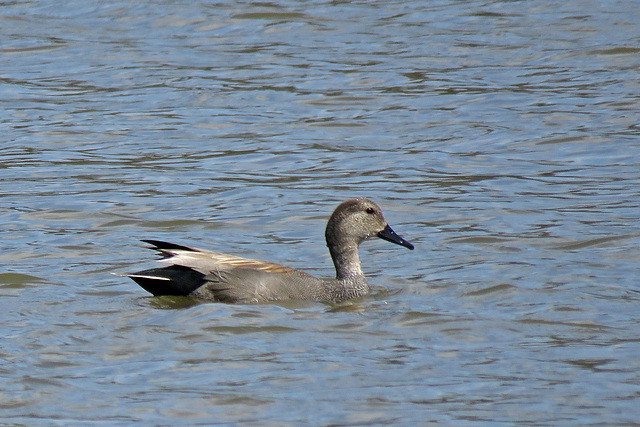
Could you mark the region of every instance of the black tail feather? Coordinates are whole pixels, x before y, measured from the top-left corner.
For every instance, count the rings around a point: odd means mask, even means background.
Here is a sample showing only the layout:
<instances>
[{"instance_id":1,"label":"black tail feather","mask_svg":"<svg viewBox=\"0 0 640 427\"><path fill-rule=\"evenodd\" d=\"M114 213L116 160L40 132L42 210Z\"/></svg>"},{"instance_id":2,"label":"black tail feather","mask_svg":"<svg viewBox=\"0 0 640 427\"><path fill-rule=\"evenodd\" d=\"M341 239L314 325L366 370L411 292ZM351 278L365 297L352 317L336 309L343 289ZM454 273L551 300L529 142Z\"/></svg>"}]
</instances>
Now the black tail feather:
<instances>
[{"instance_id":1,"label":"black tail feather","mask_svg":"<svg viewBox=\"0 0 640 427\"><path fill-rule=\"evenodd\" d=\"M197 250L192 248L163 241L155 240L140 240L153 246L152 250L153 249L160 250L181 250L188 251L197 252Z\"/></svg>"},{"instance_id":2,"label":"black tail feather","mask_svg":"<svg viewBox=\"0 0 640 427\"><path fill-rule=\"evenodd\" d=\"M141 287L155 296L167 295L186 296L204 284L205 282L203 274L184 266L173 265L168 267L150 269L131 274L129 277L141 286Z\"/></svg>"}]
</instances>

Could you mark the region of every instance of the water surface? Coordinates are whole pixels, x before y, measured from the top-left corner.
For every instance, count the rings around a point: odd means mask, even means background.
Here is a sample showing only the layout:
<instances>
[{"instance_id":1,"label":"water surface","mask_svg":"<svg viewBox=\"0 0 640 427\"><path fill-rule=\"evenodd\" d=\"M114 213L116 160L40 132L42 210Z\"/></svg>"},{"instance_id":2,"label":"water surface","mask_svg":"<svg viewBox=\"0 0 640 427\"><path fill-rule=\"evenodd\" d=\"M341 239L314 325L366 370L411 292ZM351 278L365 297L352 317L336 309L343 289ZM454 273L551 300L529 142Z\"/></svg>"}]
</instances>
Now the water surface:
<instances>
[{"instance_id":1,"label":"water surface","mask_svg":"<svg viewBox=\"0 0 640 427\"><path fill-rule=\"evenodd\" d=\"M640 33L637 7L628 1L447 2L154 2L4 2L0 19L1 90L0 205L2 248L0 255L0 409L0 422L10 425L177 425L515 425L638 425L639 367L640 143L638 117L640 98ZM323 276L333 275L323 238L326 220L337 203L354 196L368 196L380 204L393 228L417 246L413 253L379 240L363 244L360 255L374 291L368 298L336 306L302 302L248 306L198 303L185 298L152 298L130 280L109 274L151 266L154 256L137 241L143 238L163 239L286 264Z\"/></svg>"}]
</instances>

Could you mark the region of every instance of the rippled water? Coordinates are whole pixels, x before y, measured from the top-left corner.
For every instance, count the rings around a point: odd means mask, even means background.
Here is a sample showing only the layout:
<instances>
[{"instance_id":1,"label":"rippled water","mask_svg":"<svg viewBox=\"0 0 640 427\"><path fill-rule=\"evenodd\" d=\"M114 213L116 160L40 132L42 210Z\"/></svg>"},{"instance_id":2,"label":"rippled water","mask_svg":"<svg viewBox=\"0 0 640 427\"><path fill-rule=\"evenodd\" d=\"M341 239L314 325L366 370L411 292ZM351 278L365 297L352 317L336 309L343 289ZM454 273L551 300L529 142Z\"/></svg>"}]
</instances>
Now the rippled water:
<instances>
[{"instance_id":1,"label":"rippled water","mask_svg":"<svg viewBox=\"0 0 640 427\"><path fill-rule=\"evenodd\" d=\"M0 272L0 422L9 425L177 425L243 424L248 425L638 425L639 370L640 152L640 15L634 2L471 1L267 2L56 2L46 0L1 3L0 211L2 245ZM364 243L360 254L374 291L367 299L337 306L302 302L248 306L198 303L184 298L151 298L132 281L109 274L150 266L154 255L137 243L140 238L158 238L286 264L320 275L333 274L322 236L326 219L338 202L362 194L380 203L392 227L417 246L413 253L380 241Z\"/></svg>"}]
</instances>

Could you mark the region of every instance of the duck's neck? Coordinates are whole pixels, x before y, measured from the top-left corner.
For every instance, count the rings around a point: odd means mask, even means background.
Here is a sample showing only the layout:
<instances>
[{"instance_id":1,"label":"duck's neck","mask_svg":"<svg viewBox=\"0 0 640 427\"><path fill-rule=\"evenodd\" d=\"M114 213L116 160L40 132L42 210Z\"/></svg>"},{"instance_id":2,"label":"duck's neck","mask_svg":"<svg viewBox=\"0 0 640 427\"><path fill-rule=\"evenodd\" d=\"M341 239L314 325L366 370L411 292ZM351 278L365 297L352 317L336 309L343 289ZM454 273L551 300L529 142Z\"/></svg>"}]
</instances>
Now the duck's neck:
<instances>
[{"instance_id":1,"label":"duck's neck","mask_svg":"<svg viewBox=\"0 0 640 427\"><path fill-rule=\"evenodd\" d=\"M342 245L335 245L329 247L336 271L336 278L341 281L350 280L364 279L364 274L361 268L358 251L358 244L344 244Z\"/></svg>"}]
</instances>

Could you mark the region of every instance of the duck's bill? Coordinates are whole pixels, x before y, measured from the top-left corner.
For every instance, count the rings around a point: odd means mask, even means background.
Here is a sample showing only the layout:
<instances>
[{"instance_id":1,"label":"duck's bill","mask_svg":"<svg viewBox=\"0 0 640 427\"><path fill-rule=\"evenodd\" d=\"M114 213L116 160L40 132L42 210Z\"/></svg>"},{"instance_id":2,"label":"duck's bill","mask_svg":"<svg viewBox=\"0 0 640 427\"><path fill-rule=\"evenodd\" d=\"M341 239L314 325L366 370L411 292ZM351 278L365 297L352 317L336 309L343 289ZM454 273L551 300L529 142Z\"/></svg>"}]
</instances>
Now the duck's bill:
<instances>
[{"instance_id":1,"label":"duck's bill","mask_svg":"<svg viewBox=\"0 0 640 427\"><path fill-rule=\"evenodd\" d=\"M414 249L414 245L407 241L397 234L394 231L389 225L386 225L384 229L377 234L379 238L405 247L412 250Z\"/></svg>"}]
</instances>

